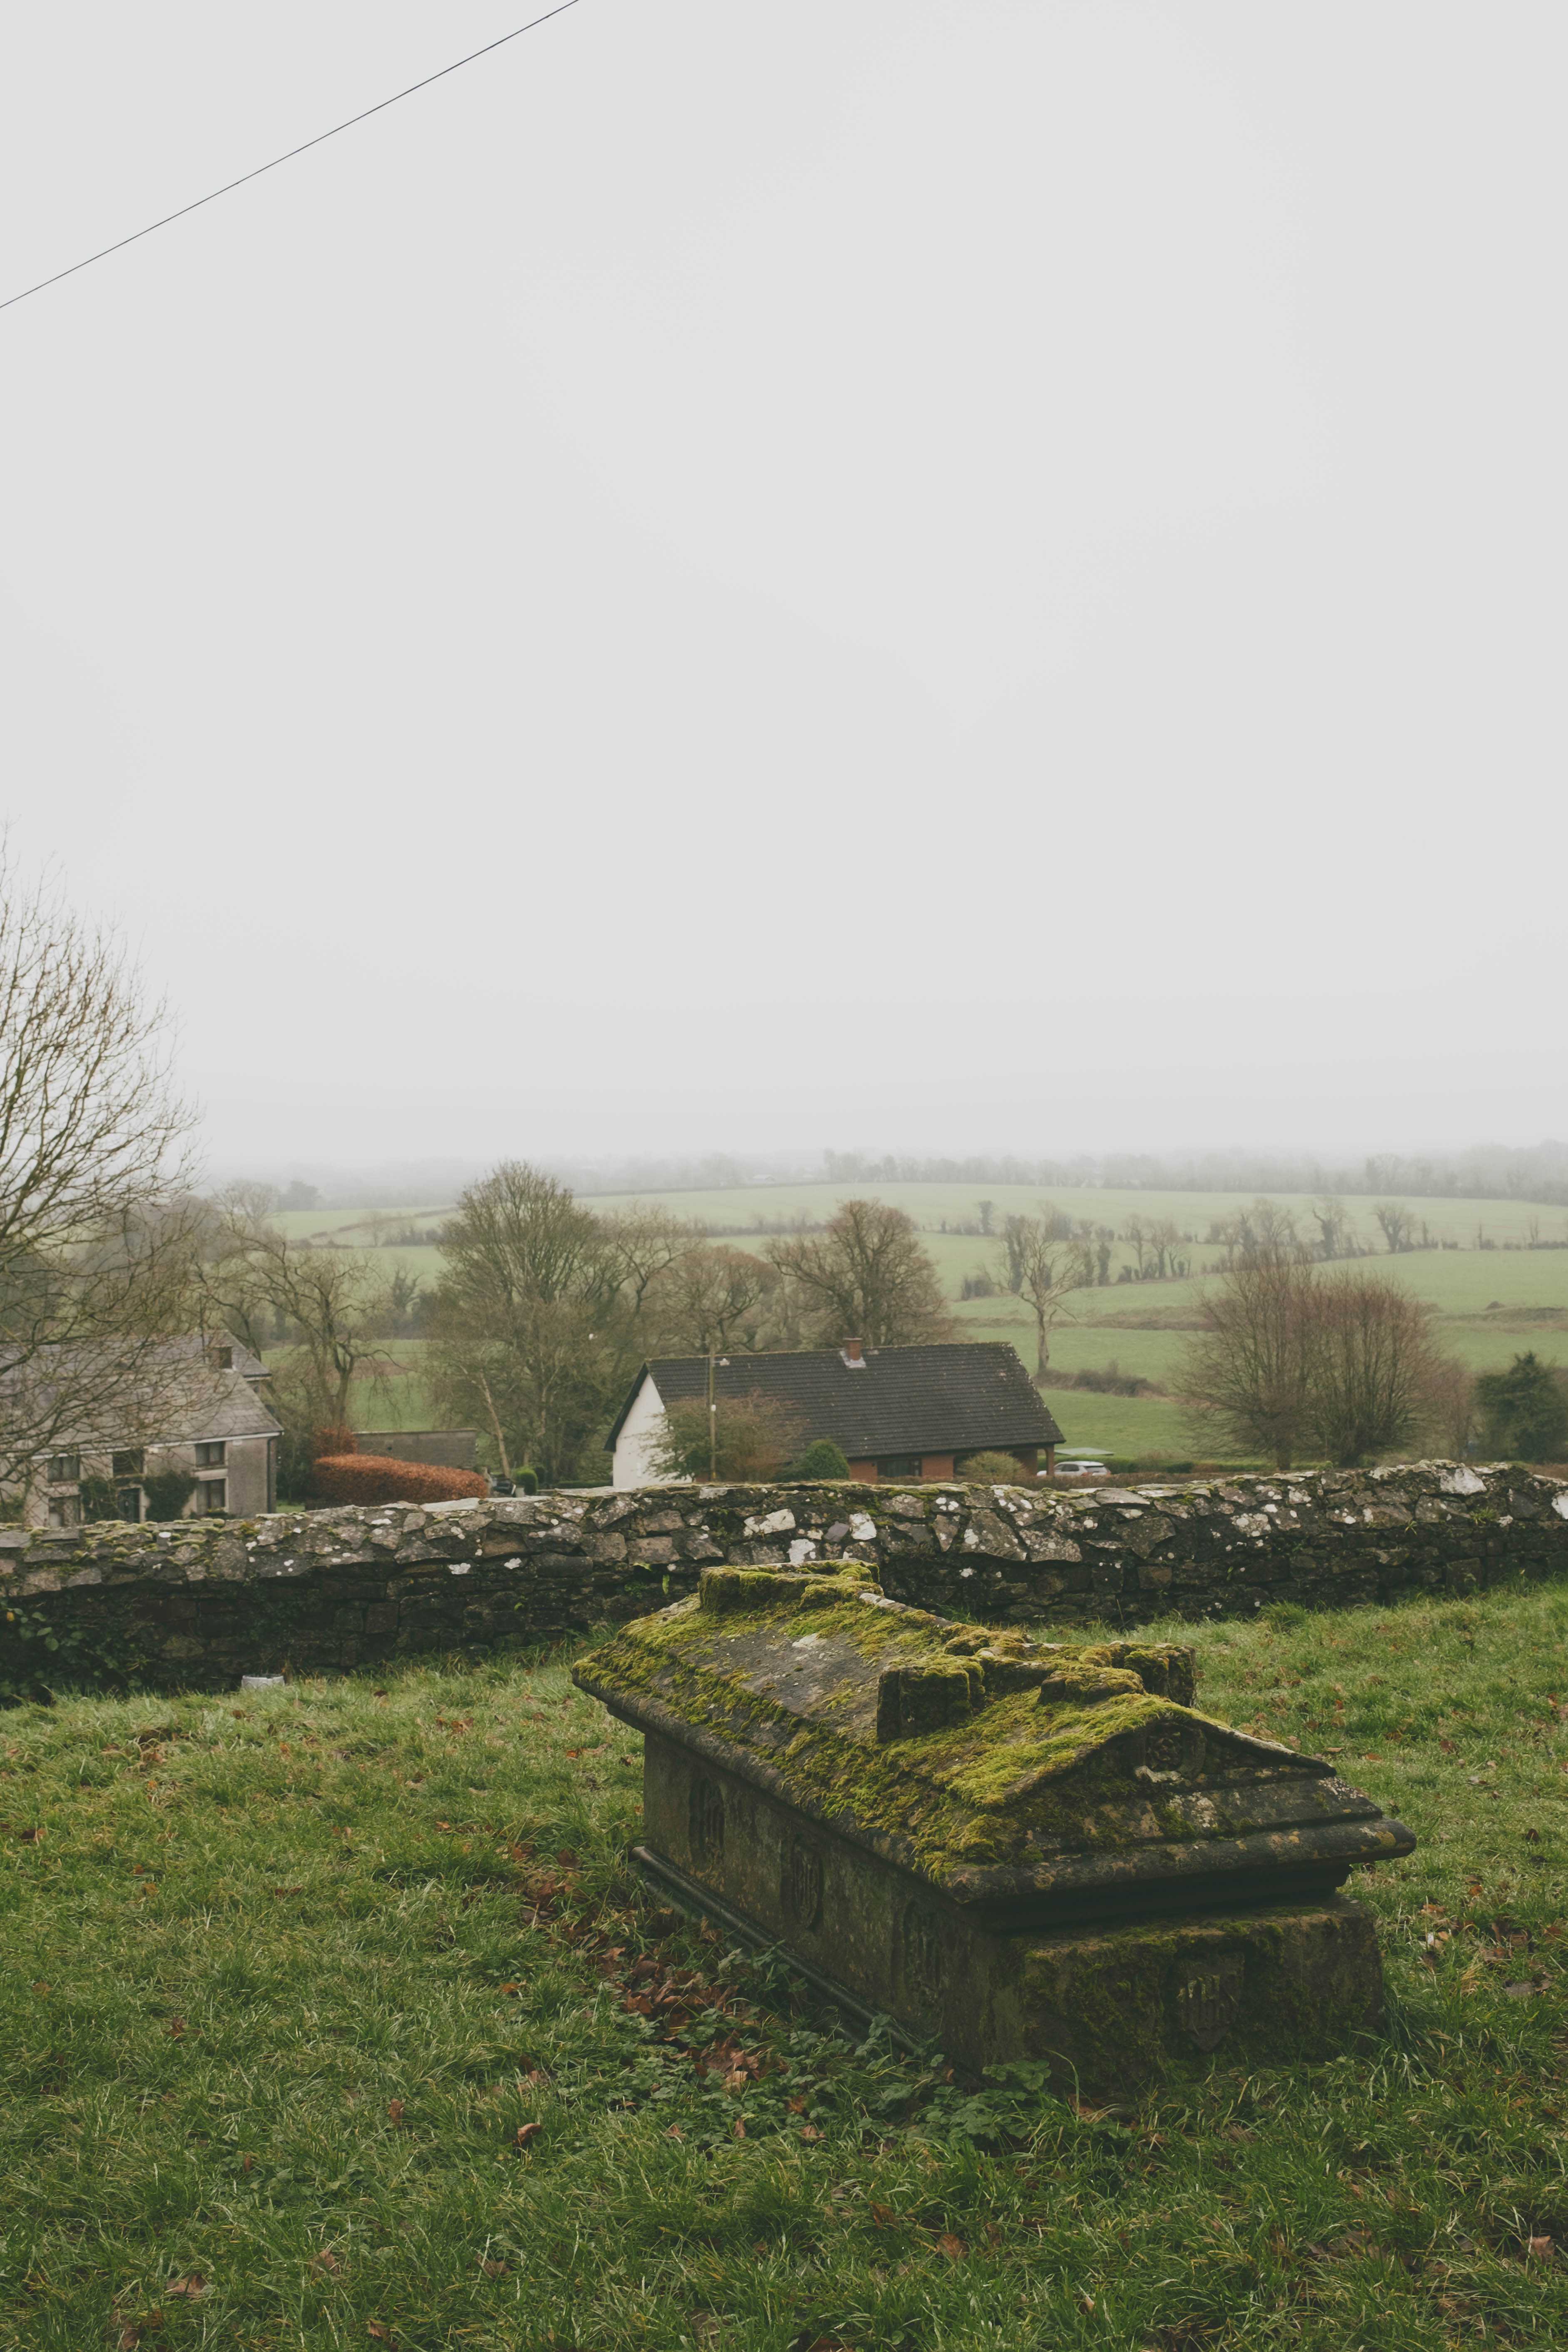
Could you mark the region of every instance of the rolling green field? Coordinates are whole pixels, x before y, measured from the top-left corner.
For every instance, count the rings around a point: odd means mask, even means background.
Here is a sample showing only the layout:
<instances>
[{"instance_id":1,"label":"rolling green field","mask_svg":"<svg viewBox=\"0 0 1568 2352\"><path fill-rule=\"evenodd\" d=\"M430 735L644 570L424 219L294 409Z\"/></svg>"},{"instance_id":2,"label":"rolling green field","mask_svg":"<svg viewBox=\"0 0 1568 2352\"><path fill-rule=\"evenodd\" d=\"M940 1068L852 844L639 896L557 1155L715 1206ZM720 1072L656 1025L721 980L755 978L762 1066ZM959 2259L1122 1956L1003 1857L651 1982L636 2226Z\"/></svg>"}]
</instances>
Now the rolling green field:
<instances>
[{"instance_id":1,"label":"rolling green field","mask_svg":"<svg viewBox=\"0 0 1568 2352\"><path fill-rule=\"evenodd\" d=\"M1379 1255L1358 1263L1402 1283L1438 1310L1438 1341L1473 1371L1503 1368L1519 1351L1531 1347L1549 1361L1568 1363L1568 1250L1525 1245L1568 1237L1568 1213L1523 1202L1406 1200L1438 1238L1459 1245L1384 1255L1369 1200L1347 1202L1352 1231ZM1198 1326L1202 1278L1126 1284L1113 1277L1133 1253L1118 1244L1110 1285L1078 1294L1052 1338L1051 1367L1067 1372L1116 1367L1164 1391L1175 1388L1184 1334ZM892 1184L859 1188L910 1212L935 1260L965 1337L1009 1341L1034 1370L1034 1326L1025 1307L1010 1297L960 1301L964 1276L1000 1265L996 1242L941 1227L978 1222L980 1200L991 1200L994 1223L1011 1212L1037 1213L1044 1197L1032 1188ZM1196 1444L1174 1394L1124 1397L1052 1388L1047 1397L1069 1445L1098 1445L1139 1460L1191 1458ZM1062 1213L1123 1230L1128 1217L1172 1218L1183 1233L1198 1236L1189 1253L1204 1272L1218 1265L1222 1253L1202 1241L1211 1223L1248 1205L1250 1196L1062 1189L1047 1196ZM855 1188L816 1184L643 1196L679 1216L721 1227L795 1217L825 1218ZM354 1400L356 1425L408 1428L427 1425L431 1412L419 1377L417 1343L396 1343L388 1352L409 1368L404 1376ZM411 1220L424 1228L439 1220L440 1211L422 1208L367 1214L353 1210L290 1213L279 1220L296 1238L340 1239L347 1246L371 1246L374 1236ZM434 1246L374 1247L378 1265L401 1265L428 1285L438 1279L442 1260ZM765 1246L768 1234L729 1235L735 1246ZM1279 1196L1310 1227L1305 1196ZM595 1209L626 1205L618 1197L593 1196Z\"/></svg>"},{"instance_id":2,"label":"rolling green field","mask_svg":"<svg viewBox=\"0 0 1568 2352\"><path fill-rule=\"evenodd\" d=\"M628 1884L625 1855L638 1829L638 1741L570 1688L563 1664L414 1664L264 1696L72 1698L12 1708L0 1725L0 2352L1432 2352L1568 2342L1568 2008L1563 1927L1568 1864L1568 1591L1560 1587L1375 1611L1152 1629L1197 1644L1205 1710L1337 1757L1341 1769L1416 1831L1415 1853L1352 1882L1377 1918L1390 1990L1386 2037L1324 2064L1234 2068L1220 2055L1123 2105L1099 2108L1051 2097L1028 2069L970 2093L928 2052L905 2059L875 2036L857 2049L773 1970L654 1907Z\"/></svg>"}]
</instances>

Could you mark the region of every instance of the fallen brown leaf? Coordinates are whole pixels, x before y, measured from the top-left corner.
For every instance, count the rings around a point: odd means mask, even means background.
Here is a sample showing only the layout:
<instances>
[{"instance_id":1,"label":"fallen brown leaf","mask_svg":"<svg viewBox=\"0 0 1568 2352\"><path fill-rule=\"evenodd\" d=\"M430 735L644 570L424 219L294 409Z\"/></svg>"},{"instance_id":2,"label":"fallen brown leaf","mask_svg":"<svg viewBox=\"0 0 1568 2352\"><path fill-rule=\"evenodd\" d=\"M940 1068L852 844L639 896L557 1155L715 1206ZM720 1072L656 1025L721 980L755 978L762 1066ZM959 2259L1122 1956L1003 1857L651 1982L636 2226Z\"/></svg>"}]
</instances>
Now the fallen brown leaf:
<instances>
[{"instance_id":1,"label":"fallen brown leaf","mask_svg":"<svg viewBox=\"0 0 1568 2352\"><path fill-rule=\"evenodd\" d=\"M488 2258L482 2260L480 2265L482 2274L495 2279L508 2274L510 2266L505 2262Z\"/></svg>"},{"instance_id":2,"label":"fallen brown leaf","mask_svg":"<svg viewBox=\"0 0 1568 2352\"><path fill-rule=\"evenodd\" d=\"M821 2129L808 2123L802 2126L800 2136L802 2140L808 2143L819 2142L823 2137Z\"/></svg>"},{"instance_id":3,"label":"fallen brown leaf","mask_svg":"<svg viewBox=\"0 0 1568 2352\"><path fill-rule=\"evenodd\" d=\"M968 2247L965 2242L955 2234L947 2231L937 2239L937 2250L948 2259L954 2262L967 2257Z\"/></svg>"},{"instance_id":4,"label":"fallen brown leaf","mask_svg":"<svg viewBox=\"0 0 1568 2352\"><path fill-rule=\"evenodd\" d=\"M182 2297L192 2300L199 2299L208 2292L208 2282L204 2274L194 2273L183 2277L171 2281L164 2291L169 2297Z\"/></svg>"},{"instance_id":5,"label":"fallen brown leaf","mask_svg":"<svg viewBox=\"0 0 1568 2352\"><path fill-rule=\"evenodd\" d=\"M1554 2250L1554 2242L1552 2236L1547 2234L1531 2235L1527 2242L1527 2253L1529 2257L1542 2260L1550 2259Z\"/></svg>"},{"instance_id":6,"label":"fallen brown leaf","mask_svg":"<svg viewBox=\"0 0 1568 2352\"><path fill-rule=\"evenodd\" d=\"M310 2258L312 2265L332 2273L340 2273L342 2267L341 2260L329 2249L322 2249Z\"/></svg>"},{"instance_id":7,"label":"fallen brown leaf","mask_svg":"<svg viewBox=\"0 0 1568 2352\"><path fill-rule=\"evenodd\" d=\"M896 2226L898 2217L892 2209L882 2203L873 2201L868 2208L874 2226L880 2229Z\"/></svg>"},{"instance_id":8,"label":"fallen brown leaf","mask_svg":"<svg viewBox=\"0 0 1568 2352\"><path fill-rule=\"evenodd\" d=\"M526 2146L543 2130L543 2124L539 2121L531 2121L517 2126L515 2137L516 2145L521 2147Z\"/></svg>"},{"instance_id":9,"label":"fallen brown leaf","mask_svg":"<svg viewBox=\"0 0 1568 2352\"><path fill-rule=\"evenodd\" d=\"M177 2039L184 2038L187 2031L186 2021L182 2016L172 2019L166 2030L170 2037Z\"/></svg>"},{"instance_id":10,"label":"fallen brown leaf","mask_svg":"<svg viewBox=\"0 0 1568 2352\"><path fill-rule=\"evenodd\" d=\"M394 2345L395 2340L391 2330L376 2321L369 2321L367 2325L367 2334L375 2341L388 2345Z\"/></svg>"},{"instance_id":11,"label":"fallen brown leaf","mask_svg":"<svg viewBox=\"0 0 1568 2352\"><path fill-rule=\"evenodd\" d=\"M387 2102L387 2116L395 2126L402 2124L405 2112L405 2103L397 2098Z\"/></svg>"}]
</instances>

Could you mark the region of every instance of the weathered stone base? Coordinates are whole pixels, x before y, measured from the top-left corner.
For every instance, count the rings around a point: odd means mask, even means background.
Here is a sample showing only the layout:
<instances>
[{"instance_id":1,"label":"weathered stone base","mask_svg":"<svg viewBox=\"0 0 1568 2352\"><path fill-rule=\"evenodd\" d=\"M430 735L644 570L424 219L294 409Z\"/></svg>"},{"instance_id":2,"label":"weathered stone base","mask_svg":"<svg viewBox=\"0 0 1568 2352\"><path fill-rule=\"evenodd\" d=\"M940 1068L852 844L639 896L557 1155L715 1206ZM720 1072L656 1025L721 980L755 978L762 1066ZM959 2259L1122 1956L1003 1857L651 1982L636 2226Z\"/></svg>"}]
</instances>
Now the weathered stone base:
<instances>
[{"instance_id":1,"label":"weathered stone base","mask_svg":"<svg viewBox=\"0 0 1568 2352\"><path fill-rule=\"evenodd\" d=\"M1055 2076L1074 2079L1091 2091L1135 2088L1173 2063L1218 2053L1226 2062L1254 2064L1327 2058L1379 2027L1383 2008L1383 1972L1373 1919L1362 1906L1335 1896L1310 1909L1280 1908L1122 1927L1107 1931L1014 1941L1015 1948L988 1958L980 2033L997 2053L1047 2060Z\"/></svg>"},{"instance_id":2,"label":"weathered stone base","mask_svg":"<svg viewBox=\"0 0 1568 2352\"><path fill-rule=\"evenodd\" d=\"M730 1773L652 1734L645 1748L646 1866L672 1891L711 1895L764 1942L781 1944L819 1986L843 1993L852 2010L885 2014L917 2037L933 2039L968 2074L1018 2058L1047 2061L1057 2080L1093 2094L1134 2088L1173 2063L1219 2053L1247 2063L1327 2057L1381 2021L1383 1973L1372 1918L1361 1906L1332 1895L1314 1902L1073 1927L1045 1933L1037 1922L1010 1932L986 1927L919 1880Z\"/></svg>"}]
</instances>

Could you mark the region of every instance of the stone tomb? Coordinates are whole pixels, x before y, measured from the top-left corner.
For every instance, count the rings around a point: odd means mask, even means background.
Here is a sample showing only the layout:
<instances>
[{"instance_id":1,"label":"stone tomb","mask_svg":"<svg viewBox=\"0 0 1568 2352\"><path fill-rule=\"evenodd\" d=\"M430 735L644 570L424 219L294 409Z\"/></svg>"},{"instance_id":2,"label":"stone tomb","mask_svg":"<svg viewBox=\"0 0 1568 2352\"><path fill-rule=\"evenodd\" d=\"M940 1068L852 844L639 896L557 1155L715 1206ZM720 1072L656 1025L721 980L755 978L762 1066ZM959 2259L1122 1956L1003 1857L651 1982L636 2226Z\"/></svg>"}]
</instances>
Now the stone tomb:
<instances>
[{"instance_id":1,"label":"stone tomb","mask_svg":"<svg viewBox=\"0 0 1568 2352\"><path fill-rule=\"evenodd\" d=\"M1193 1653L1167 1644L1062 1645L954 1622L889 1600L861 1568L822 1573L723 1567L703 1570L699 1596L635 1622L577 1667L577 1684L646 1736L644 1873L667 1892L784 1947L807 1974L862 2011L885 2013L972 2073L1016 2058L1048 2060L1057 2079L1091 2089L1133 2086L1172 2059L1220 2050L1242 2062L1327 2055L1380 2022L1382 1966L1369 1914L1337 1892L1352 1865L1408 1853L1413 1834L1320 1760L1215 1724L1194 1710Z\"/></svg>"}]
</instances>

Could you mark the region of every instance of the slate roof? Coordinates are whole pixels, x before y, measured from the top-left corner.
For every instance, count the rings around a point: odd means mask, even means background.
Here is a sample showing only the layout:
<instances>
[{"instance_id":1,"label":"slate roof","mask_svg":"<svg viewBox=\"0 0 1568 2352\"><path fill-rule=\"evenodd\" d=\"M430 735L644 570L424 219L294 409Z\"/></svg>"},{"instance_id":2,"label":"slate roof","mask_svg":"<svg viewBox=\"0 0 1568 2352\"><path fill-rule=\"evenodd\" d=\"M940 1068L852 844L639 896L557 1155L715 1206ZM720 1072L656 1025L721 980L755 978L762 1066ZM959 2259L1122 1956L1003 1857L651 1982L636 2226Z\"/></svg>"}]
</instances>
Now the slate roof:
<instances>
[{"instance_id":1,"label":"slate roof","mask_svg":"<svg viewBox=\"0 0 1568 2352\"><path fill-rule=\"evenodd\" d=\"M1059 1444L1062 1435L1011 1344L991 1342L950 1342L867 1350L863 1369L850 1370L838 1349L785 1353L732 1354L716 1363L715 1390L724 1399L757 1394L785 1408L804 1424L803 1445L822 1437L837 1443L851 1461L899 1454L958 1453ZM708 1359L700 1357L649 1360L635 1378L606 1442L612 1450L645 1378L651 1376L662 1402L706 1396Z\"/></svg>"},{"instance_id":2,"label":"slate roof","mask_svg":"<svg viewBox=\"0 0 1568 2352\"><path fill-rule=\"evenodd\" d=\"M111 1407L105 1426L55 1431L40 1452L104 1449L134 1443L146 1447L281 1434L281 1425L258 1392L267 1370L260 1359L235 1339L233 1367L220 1370L212 1360L213 1336L190 1335L167 1341L149 1351L135 1393L130 1383L120 1408ZM230 1335L223 1333L217 1344L230 1344Z\"/></svg>"}]
</instances>

